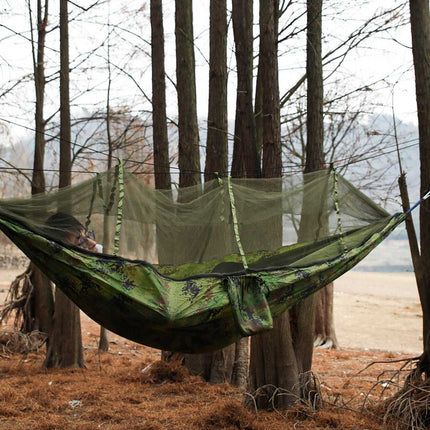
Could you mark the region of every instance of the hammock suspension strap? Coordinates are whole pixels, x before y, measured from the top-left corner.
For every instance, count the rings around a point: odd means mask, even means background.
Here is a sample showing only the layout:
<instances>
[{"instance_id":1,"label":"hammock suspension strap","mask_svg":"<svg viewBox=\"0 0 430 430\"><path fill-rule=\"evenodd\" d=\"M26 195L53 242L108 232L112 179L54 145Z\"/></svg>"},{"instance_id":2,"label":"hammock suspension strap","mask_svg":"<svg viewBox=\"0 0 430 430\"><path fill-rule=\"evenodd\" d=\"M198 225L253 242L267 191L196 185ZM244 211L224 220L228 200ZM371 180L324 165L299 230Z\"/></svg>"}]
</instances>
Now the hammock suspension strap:
<instances>
[{"instance_id":1,"label":"hammock suspension strap","mask_svg":"<svg viewBox=\"0 0 430 430\"><path fill-rule=\"evenodd\" d=\"M230 175L227 179L228 183L228 187L231 210L232 215L234 232L236 241L242 260L243 267L247 270L248 269L248 265L244 251L241 242L239 231L237 215L234 196L232 184Z\"/></svg>"},{"instance_id":2,"label":"hammock suspension strap","mask_svg":"<svg viewBox=\"0 0 430 430\"><path fill-rule=\"evenodd\" d=\"M337 216L337 223L339 234L339 239L342 246L343 252L347 251L346 250L345 242L344 240L342 226L340 210L339 201L338 179L338 177L337 170L333 168L334 180L334 203L335 209Z\"/></svg>"}]
</instances>

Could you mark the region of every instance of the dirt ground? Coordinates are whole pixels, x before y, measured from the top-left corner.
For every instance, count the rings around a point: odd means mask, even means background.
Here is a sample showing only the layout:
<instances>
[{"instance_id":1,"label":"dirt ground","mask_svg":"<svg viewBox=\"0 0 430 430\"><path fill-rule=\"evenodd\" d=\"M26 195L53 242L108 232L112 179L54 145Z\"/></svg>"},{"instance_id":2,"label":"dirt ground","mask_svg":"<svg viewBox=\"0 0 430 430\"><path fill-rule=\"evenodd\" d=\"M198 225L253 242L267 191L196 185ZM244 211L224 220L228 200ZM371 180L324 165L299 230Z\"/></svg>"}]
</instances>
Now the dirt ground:
<instances>
[{"instance_id":1,"label":"dirt ground","mask_svg":"<svg viewBox=\"0 0 430 430\"><path fill-rule=\"evenodd\" d=\"M384 417L377 406L399 388L404 372L397 372L405 362L401 360L419 355L421 346L421 317L418 297L412 274L384 274L349 272L335 283L335 321L340 350L315 349L313 369L320 381L324 408L317 411L302 407L289 411L257 412L243 407L244 394L226 384L211 386L196 376L190 376L182 367L162 365L159 351L136 344L112 334L110 351L100 355L97 350L99 327L85 316L82 317L86 369L46 370L42 369L45 348L23 355L0 349L0 429L188 429L318 429L384 429ZM0 273L0 302L11 279L20 271L3 269ZM393 428L390 423L386 428Z\"/></svg>"}]
</instances>

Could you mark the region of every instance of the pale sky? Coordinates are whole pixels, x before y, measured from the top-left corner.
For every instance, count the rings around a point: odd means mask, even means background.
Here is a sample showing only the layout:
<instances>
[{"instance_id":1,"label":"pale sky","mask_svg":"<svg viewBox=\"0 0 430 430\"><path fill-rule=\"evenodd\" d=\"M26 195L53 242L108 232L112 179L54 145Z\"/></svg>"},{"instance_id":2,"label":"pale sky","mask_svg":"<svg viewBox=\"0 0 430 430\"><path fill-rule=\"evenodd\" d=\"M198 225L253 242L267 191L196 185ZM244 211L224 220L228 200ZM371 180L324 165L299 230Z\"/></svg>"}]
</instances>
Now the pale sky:
<instances>
[{"instance_id":1,"label":"pale sky","mask_svg":"<svg viewBox=\"0 0 430 430\"><path fill-rule=\"evenodd\" d=\"M366 42L357 50L347 56L345 60L332 75L332 65L326 67L324 71L327 97L331 93L334 81L351 90L378 81L367 95L373 110L377 113L385 112L390 114L393 94L396 115L405 121L416 122L416 111L410 42L409 25L402 28L377 36ZM127 29L138 32L141 38L128 34L128 41L121 42L124 32L119 37L111 36L115 43L110 52L117 66L112 69L114 80L111 93L135 109L144 108L142 91L150 98L151 92L149 46L143 39L149 41L150 34L149 17L149 5L139 0L130 0L126 3L121 1L110 2L111 22L125 26L123 16L125 3L131 8L144 6ZM17 76L31 72L31 52L28 40L29 34L28 12L23 1L11 4L10 0L0 0L0 9L8 18L2 22L11 29L0 27L0 77L1 85ZM348 6L340 2L333 0L326 2L327 8L323 23L324 44L323 53L328 51L367 19L384 8L389 8L404 3L397 0L349 2ZM207 110L208 72L208 51L209 1L194 1L195 42L198 107L199 117L205 118ZM105 46L98 50L92 61L98 71L89 69L72 72L71 94L91 86L98 80L96 90L79 96L75 103L90 108L96 102L104 106L107 82L106 61L107 50ZM305 60L304 45L304 33L280 44L279 75L281 94L291 87L302 74ZM81 52L79 59L84 58L87 46L96 46L107 34L106 20L99 15L84 23L78 21L70 26L71 48L71 59ZM174 81L175 77L173 0L164 1L166 44L166 59L167 71ZM32 110L33 88L30 82L25 92L17 92L16 99L9 107L10 111L2 110L4 115L10 114L16 119L31 123L33 115ZM47 115L56 111L58 103L58 82L47 87ZM48 38L47 60L55 64L58 60L58 36L51 34ZM235 100L235 72L229 74L229 117L234 118ZM142 50L135 56L125 76L119 69L126 66L127 60L124 53L133 44ZM168 83L168 106L174 118L176 110L176 102L173 86ZM232 41L230 37L229 65L234 69L235 64ZM51 25L55 24L57 4L51 4ZM10 29L21 32L21 36L11 37ZM80 0L80 5L92 4L92 0ZM255 13L258 14L258 2L255 2ZM56 70L48 68L48 74ZM103 13L108 13L105 5ZM14 109L19 105L19 112ZM27 104L27 109L21 107Z\"/></svg>"}]
</instances>

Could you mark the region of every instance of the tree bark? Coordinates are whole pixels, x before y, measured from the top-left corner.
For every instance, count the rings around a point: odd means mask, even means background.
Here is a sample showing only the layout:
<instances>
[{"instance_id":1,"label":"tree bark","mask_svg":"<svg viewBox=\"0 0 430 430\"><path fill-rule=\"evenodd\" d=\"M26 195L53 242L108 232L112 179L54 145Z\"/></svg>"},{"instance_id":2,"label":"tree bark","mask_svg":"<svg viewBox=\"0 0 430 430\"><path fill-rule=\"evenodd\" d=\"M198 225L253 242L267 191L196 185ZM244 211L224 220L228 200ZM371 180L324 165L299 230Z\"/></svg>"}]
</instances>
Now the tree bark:
<instances>
[{"instance_id":1,"label":"tree bark","mask_svg":"<svg viewBox=\"0 0 430 430\"><path fill-rule=\"evenodd\" d=\"M228 134L227 109L227 25L226 0L210 0L210 49L209 72L209 100L208 111L206 152L205 181L215 178L214 172L217 172L220 177L225 177L228 173L228 153L227 138Z\"/></svg>"},{"instance_id":2,"label":"tree bark","mask_svg":"<svg viewBox=\"0 0 430 430\"><path fill-rule=\"evenodd\" d=\"M163 13L162 0L151 0L150 8L151 20L151 42L152 76L153 147L154 158L155 188L158 189L171 190L170 164L169 159L169 145L167 129L166 98L165 73L164 52L165 52L164 41ZM157 244L158 261L160 264L172 262L173 258L171 255L172 247L170 242L172 238L164 236L162 230L157 226L156 240Z\"/></svg>"},{"instance_id":3,"label":"tree bark","mask_svg":"<svg viewBox=\"0 0 430 430\"><path fill-rule=\"evenodd\" d=\"M195 64L194 50L193 23L192 0L176 0L175 5L175 27L176 49L176 64L179 128L179 167L180 171L179 180L179 187L181 188L196 185L201 183L200 174L200 164L199 141L196 101Z\"/></svg>"},{"instance_id":4,"label":"tree bark","mask_svg":"<svg viewBox=\"0 0 430 430\"><path fill-rule=\"evenodd\" d=\"M205 174L205 182L218 176L226 176L228 172L227 123L227 23L226 0L211 0L210 5L210 56L209 89L208 126ZM242 341L210 354L183 355L183 363L191 373L200 375L207 381L211 383L219 383L228 382L239 387L245 388L248 369L248 338Z\"/></svg>"},{"instance_id":5,"label":"tree bark","mask_svg":"<svg viewBox=\"0 0 430 430\"><path fill-rule=\"evenodd\" d=\"M45 128L46 122L44 118L45 73L44 60L46 34L48 19L48 0L45 0L45 4L42 11L41 0L37 0L37 32L38 36L37 47L37 51L36 55L33 54L33 64L35 87L36 102L35 109L35 126L36 130L35 137L35 145L32 182L32 195L45 192L44 160L45 150Z\"/></svg>"},{"instance_id":6,"label":"tree bark","mask_svg":"<svg viewBox=\"0 0 430 430\"><path fill-rule=\"evenodd\" d=\"M286 312L275 320L273 330L251 338L250 376L247 390L255 394L256 405L260 409L275 408L286 408L296 401L300 393L299 386L299 371L293 345L292 331L290 324L290 314ZM263 158L263 176L267 178L281 177L282 171L280 128L279 93L277 53L278 0L271 0L266 2L260 2L260 42L259 65L260 88L261 110L261 131ZM260 226L265 232L265 239L269 248L275 248L282 245L282 215L275 215L270 225ZM281 182L273 182L274 190L280 188ZM277 388L281 388L278 396L273 396ZM278 214L282 214L280 205Z\"/></svg>"},{"instance_id":7,"label":"tree bark","mask_svg":"<svg viewBox=\"0 0 430 430\"><path fill-rule=\"evenodd\" d=\"M261 84L263 88L262 95L263 141L263 177L270 178L281 177L282 169L282 164L280 132L280 107L279 94L278 71L277 48L277 35L278 27L277 22L278 4L278 0L270 0L269 2L260 2L260 58L262 82Z\"/></svg>"},{"instance_id":8,"label":"tree bark","mask_svg":"<svg viewBox=\"0 0 430 430\"><path fill-rule=\"evenodd\" d=\"M331 283L316 293L315 292L316 298L315 331L314 347L338 349L339 347L335 330L334 321L333 296L334 284Z\"/></svg>"},{"instance_id":9,"label":"tree bark","mask_svg":"<svg viewBox=\"0 0 430 430\"><path fill-rule=\"evenodd\" d=\"M169 145L167 131L166 99L165 80L164 47L163 13L161 0L151 0L150 11L151 9L151 48L152 70L152 90L153 128L153 145L154 159L155 185L156 189L170 189L171 185L171 181L169 163Z\"/></svg>"},{"instance_id":10,"label":"tree bark","mask_svg":"<svg viewBox=\"0 0 430 430\"><path fill-rule=\"evenodd\" d=\"M322 0L307 0L307 113L307 138L306 151L305 174L324 168L323 133L323 83L321 49L322 26ZM294 348L299 372L302 376L300 385L302 398L307 398L313 392L314 388L308 375L312 365L313 346L315 335L315 320L316 296L312 295L291 310L293 330ZM300 225L299 240L315 239L315 233L309 230L309 225L315 225L308 217L302 215ZM305 208L316 204L305 197L303 203L305 213L312 215L314 211Z\"/></svg>"},{"instance_id":11,"label":"tree bark","mask_svg":"<svg viewBox=\"0 0 430 430\"><path fill-rule=\"evenodd\" d=\"M71 185L71 125L70 118L69 73L70 68L69 63L69 50L68 13L68 6L66 0L60 0L60 169L59 188Z\"/></svg>"},{"instance_id":12,"label":"tree bark","mask_svg":"<svg viewBox=\"0 0 430 430\"><path fill-rule=\"evenodd\" d=\"M35 54L34 49L34 43L32 47L35 90L35 143L31 192L34 195L45 192L44 158L45 156L45 134L46 122L44 116L45 74L45 44L49 14L48 7L50 3L46 0L42 8L42 0L37 0L37 50ZM30 263L30 281L34 288L33 292L32 305L33 314L31 330L38 330L45 333L49 333L54 309L52 286L50 281L34 264Z\"/></svg>"},{"instance_id":13,"label":"tree bark","mask_svg":"<svg viewBox=\"0 0 430 430\"><path fill-rule=\"evenodd\" d=\"M312 296L275 320L273 330L258 336L254 336L251 341L251 357L249 390L255 393L255 400L258 408L287 408L300 399L314 399L314 387L309 373L312 363L315 311L315 298ZM279 124L279 92L277 83L276 50L276 18L278 10L277 1L271 0L261 4L260 13L261 28L260 32L261 42L260 55L262 80L263 132L263 173L265 177L281 176ZM322 70L321 61L321 15L322 1L308 1L308 30L307 62L308 82L308 129L305 170L309 172L322 168L323 164ZM302 216L298 240L305 240L313 232L308 230L311 221L308 217ZM282 222L277 235L272 235L272 241L281 238ZM304 195L303 206L312 204ZM273 396L279 388L279 395Z\"/></svg>"},{"instance_id":14,"label":"tree bark","mask_svg":"<svg viewBox=\"0 0 430 430\"><path fill-rule=\"evenodd\" d=\"M422 196L430 189L430 130L429 126L430 122L430 25L429 4L428 0L409 0L412 41L412 47L415 76L416 95L418 118L420 160L421 165L420 172L421 185L420 186ZM426 373L427 377L430 376L430 264L430 225L428 221L430 217L430 200L425 200L420 207L420 226L421 268L417 283L423 314L423 352L419 365L420 370Z\"/></svg>"},{"instance_id":15,"label":"tree bark","mask_svg":"<svg viewBox=\"0 0 430 430\"><path fill-rule=\"evenodd\" d=\"M70 367L84 367L82 344L80 325L80 318L79 309L56 287L55 300L55 309L51 331L49 335L50 340L46 357L43 366L47 368L59 367L63 368Z\"/></svg>"},{"instance_id":16,"label":"tree bark","mask_svg":"<svg viewBox=\"0 0 430 430\"><path fill-rule=\"evenodd\" d=\"M80 316L80 311L57 287L55 293L55 309L51 329L49 335L49 344L44 364L45 368L58 367L84 367L82 347ZM71 184L71 137L70 114L69 81L68 29L68 0L60 0L60 99L60 177L59 184L60 188Z\"/></svg>"},{"instance_id":17,"label":"tree bark","mask_svg":"<svg viewBox=\"0 0 430 430\"><path fill-rule=\"evenodd\" d=\"M233 157L231 171L232 177L257 177L261 176L261 170L256 134L256 129L253 105L253 34L252 29L253 25L253 4L252 0L232 0L232 13L234 37L236 48L235 52L237 67L237 91Z\"/></svg>"}]
</instances>

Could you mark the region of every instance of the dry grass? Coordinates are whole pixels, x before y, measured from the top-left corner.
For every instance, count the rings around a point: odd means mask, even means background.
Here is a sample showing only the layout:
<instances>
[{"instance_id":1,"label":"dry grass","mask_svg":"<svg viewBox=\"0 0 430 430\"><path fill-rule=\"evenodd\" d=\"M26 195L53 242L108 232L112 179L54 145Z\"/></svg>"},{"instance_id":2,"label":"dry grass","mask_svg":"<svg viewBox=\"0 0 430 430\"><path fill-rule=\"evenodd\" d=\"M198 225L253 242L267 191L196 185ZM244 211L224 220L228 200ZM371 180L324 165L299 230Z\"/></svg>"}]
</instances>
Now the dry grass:
<instances>
[{"instance_id":1,"label":"dry grass","mask_svg":"<svg viewBox=\"0 0 430 430\"><path fill-rule=\"evenodd\" d=\"M276 410L269 412L244 407L244 394L227 384L209 385L199 377L190 375L185 369L176 363L167 364L160 361L160 352L113 336L113 342L108 353L99 354L97 350L98 326L85 318L83 324L86 369L65 369L43 370L44 350L28 350L23 354L9 351L0 357L0 429L7 429L121 429L184 429L189 430L214 429L269 430L292 429L384 429L384 411L375 407L397 391L396 383L384 384L377 381L383 371L393 375L398 371L398 363L381 363L371 366L360 373L367 363L401 358L397 355L384 352L340 350L316 350L314 358L314 370L320 382L323 408L317 410L309 405L300 405L289 411Z\"/></svg>"}]
</instances>

